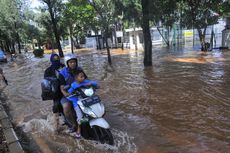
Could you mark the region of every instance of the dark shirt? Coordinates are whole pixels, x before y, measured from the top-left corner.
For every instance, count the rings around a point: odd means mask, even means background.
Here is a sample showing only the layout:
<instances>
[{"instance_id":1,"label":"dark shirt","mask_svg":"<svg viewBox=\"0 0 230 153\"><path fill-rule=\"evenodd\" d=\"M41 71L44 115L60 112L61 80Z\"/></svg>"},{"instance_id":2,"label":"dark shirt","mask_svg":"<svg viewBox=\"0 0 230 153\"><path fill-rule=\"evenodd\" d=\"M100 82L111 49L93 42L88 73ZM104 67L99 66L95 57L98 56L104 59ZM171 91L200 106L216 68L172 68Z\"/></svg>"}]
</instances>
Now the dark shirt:
<instances>
[{"instance_id":1,"label":"dark shirt","mask_svg":"<svg viewBox=\"0 0 230 153\"><path fill-rule=\"evenodd\" d=\"M59 71L57 70L56 70L52 67L51 66L47 68L44 73L44 78L49 77L54 77L58 79L59 79L59 76L56 75L60 73L56 71ZM59 88L58 95L57 97L60 98L63 96ZM61 68L65 66L63 63L61 66ZM60 84L60 81L59 82Z\"/></svg>"},{"instance_id":2,"label":"dark shirt","mask_svg":"<svg viewBox=\"0 0 230 153\"><path fill-rule=\"evenodd\" d=\"M52 67L51 66L47 68L44 73L44 78L47 77L59 77L57 76L56 75L56 70ZM62 68L66 65L62 64L61 67Z\"/></svg>"}]
</instances>

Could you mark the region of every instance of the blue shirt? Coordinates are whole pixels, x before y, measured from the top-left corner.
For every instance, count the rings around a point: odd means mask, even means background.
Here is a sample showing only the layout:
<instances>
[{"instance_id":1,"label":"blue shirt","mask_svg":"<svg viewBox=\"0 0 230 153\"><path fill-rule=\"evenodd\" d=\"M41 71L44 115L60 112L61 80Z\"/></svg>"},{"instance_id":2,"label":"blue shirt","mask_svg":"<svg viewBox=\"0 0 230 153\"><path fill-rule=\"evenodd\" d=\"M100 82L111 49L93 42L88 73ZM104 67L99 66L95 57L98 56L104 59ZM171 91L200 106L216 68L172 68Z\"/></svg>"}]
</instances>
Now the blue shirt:
<instances>
[{"instance_id":1,"label":"blue shirt","mask_svg":"<svg viewBox=\"0 0 230 153\"><path fill-rule=\"evenodd\" d=\"M64 67L60 72L60 73L62 77L60 77L60 84L63 85L71 85L74 81L74 77L69 68L68 67ZM78 70L82 70L82 68L80 67L76 67L75 71L76 70L77 71Z\"/></svg>"},{"instance_id":2,"label":"blue shirt","mask_svg":"<svg viewBox=\"0 0 230 153\"><path fill-rule=\"evenodd\" d=\"M70 90L69 88L68 93L73 94L73 93L76 89L81 88L81 87L89 84L90 82L92 86L97 86L97 82L95 81L93 81L85 79L82 83L73 82L71 85ZM67 98L72 102L74 109L76 107L78 103L77 104L78 100L78 96L74 96Z\"/></svg>"}]
</instances>

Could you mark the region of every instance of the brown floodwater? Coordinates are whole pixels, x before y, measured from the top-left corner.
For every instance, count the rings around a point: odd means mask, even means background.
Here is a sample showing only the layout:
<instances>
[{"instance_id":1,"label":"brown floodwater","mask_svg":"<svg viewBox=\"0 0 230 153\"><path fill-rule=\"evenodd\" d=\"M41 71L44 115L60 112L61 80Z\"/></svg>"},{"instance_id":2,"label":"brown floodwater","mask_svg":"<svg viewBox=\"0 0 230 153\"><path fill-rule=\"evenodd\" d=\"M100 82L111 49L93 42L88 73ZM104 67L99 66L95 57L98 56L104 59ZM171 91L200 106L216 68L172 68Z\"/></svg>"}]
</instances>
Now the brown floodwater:
<instances>
[{"instance_id":1,"label":"brown floodwater","mask_svg":"<svg viewBox=\"0 0 230 153\"><path fill-rule=\"evenodd\" d=\"M91 80L98 80L101 88L97 91L106 106L106 118L110 124L115 141L115 146L110 146L87 140L76 140L65 132L66 128L58 135L54 134L53 117L51 110L52 101L42 101L40 95L41 95L40 82L43 76L43 72L49 64L49 54L42 58L35 58L30 53L18 57L16 61L1 65L9 82L9 86L5 89L4 94L7 103L9 107L9 111L16 126L20 127L28 136L30 142L34 142L39 148L33 150L32 143L26 143L31 152L58 153L95 153L175 153L218 153L216 152L224 153L229 152L230 146L230 51L215 51L206 53L191 49L176 48L172 49L158 48L153 48L153 66L145 68L143 65L143 52L128 50L112 50L112 57L113 67L107 65L107 56L105 51L96 51L84 50L77 52L79 60L79 64L85 71Z\"/></svg>"}]
</instances>

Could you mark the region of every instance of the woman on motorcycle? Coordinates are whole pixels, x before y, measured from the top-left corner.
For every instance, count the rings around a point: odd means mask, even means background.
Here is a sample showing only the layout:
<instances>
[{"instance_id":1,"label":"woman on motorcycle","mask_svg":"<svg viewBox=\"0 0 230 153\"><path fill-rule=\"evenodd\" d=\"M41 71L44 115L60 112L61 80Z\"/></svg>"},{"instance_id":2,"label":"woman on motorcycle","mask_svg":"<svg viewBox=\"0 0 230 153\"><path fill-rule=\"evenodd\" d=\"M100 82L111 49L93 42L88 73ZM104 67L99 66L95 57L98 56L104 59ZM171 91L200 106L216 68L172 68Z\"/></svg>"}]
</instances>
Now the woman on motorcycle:
<instances>
[{"instance_id":1,"label":"woman on motorcycle","mask_svg":"<svg viewBox=\"0 0 230 153\"><path fill-rule=\"evenodd\" d=\"M50 58L51 66L46 69L44 73L44 78L53 77L58 79L59 75L59 73L60 69L64 67L65 65L60 62L60 56L54 53L52 54L51 54ZM62 113L63 112L62 107L60 103L61 97L62 99L62 94L60 90L57 89L57 93L55 93L55 98L53 98L53 106L52 110L55 116L56 125L54 126L56 126L56 130L58 131L59 123L59 113Z\"/></svg>"},{"instance_id":2,"label":"woman on motorcycle","mask_svg":"<svg viewBox=\"0 0 230 153\"><path fill-rule=\"evenodd\" d=\"M64 114L66 118L71 124L73 128L72 132L76 132L76 137L77 135L77 124L75 114L72 110L72 105L71 101L70 101L65 97L67 97L71 95L67 92L67 90L75 80L74 77L74 73L75 73L80 70L83 70L79 67L78 66L78 61L76 57L77 56L71 55L65 57L66 67L61 70L60 73L59 77L60 83L60 89L63 95L61 102L63 109ZM84 72L83 72L86 78L88 78L87 77Z\"/></svg>"}]
</instances>

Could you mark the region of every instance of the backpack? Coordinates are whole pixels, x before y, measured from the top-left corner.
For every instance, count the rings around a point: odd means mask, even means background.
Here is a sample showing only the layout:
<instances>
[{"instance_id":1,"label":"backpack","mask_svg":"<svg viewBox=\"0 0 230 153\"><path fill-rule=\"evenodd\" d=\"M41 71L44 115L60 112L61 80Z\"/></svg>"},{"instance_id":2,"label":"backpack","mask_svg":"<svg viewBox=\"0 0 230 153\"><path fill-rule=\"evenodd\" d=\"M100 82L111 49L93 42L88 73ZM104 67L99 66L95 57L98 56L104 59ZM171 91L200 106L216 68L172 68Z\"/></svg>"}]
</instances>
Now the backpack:
<instances>
[{"instance_id":1,"label":"backpack","mask_svg":"<svg viewBox=\"0 0 230 153\"><path fill-rule=\"evenodd\" d=\"M41 83L42 94L41 95L43 101L47 100L51 100L55 99L59 97L59 80L55 77L47 77L43 79Z\"/></svg>"}]
</instances>

